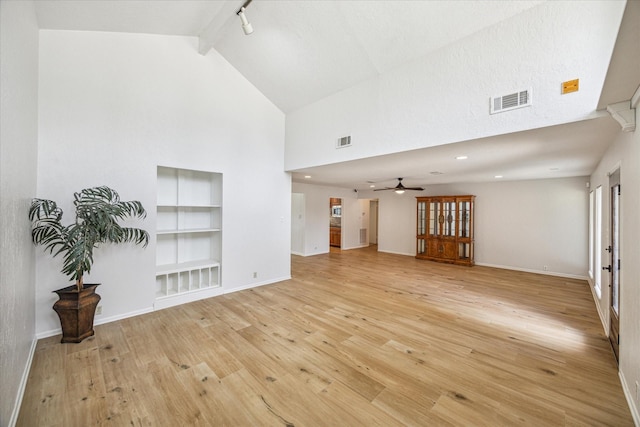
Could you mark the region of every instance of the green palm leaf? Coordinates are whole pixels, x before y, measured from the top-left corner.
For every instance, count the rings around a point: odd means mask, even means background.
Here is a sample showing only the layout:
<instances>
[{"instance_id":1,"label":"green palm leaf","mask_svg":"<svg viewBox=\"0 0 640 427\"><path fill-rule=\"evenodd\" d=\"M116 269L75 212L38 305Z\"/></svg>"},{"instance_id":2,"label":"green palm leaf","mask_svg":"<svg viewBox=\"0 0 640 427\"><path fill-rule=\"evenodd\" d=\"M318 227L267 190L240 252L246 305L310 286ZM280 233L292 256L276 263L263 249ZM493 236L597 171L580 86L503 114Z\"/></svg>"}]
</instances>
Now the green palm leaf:
<instances>
[{"instance_id":1,"label":"green palm leaf","mask_svg":"<svg viewBox=\"0 0 640 427\"><path fill-rule=\"evenodd\" d=\"M63 253L63 265L62 272L76 282L79 289L82 285L82 275L90 272L93 262L93 250L103 243L133 243L148 246L149 237L147 231L138 228L122 227L118 221L130 218L145 219L146 212L140 201L121 201L117 191L105 186L101 186L82 190L74 194L74 205L76 212L76 219L74 223L66 226L62 225L63 212L54 201L43 199L34 199L29 210L29 218L32 223L32 239L35 244L44 246L44 250L55 256Z\"/></svg>"}]
</instances>

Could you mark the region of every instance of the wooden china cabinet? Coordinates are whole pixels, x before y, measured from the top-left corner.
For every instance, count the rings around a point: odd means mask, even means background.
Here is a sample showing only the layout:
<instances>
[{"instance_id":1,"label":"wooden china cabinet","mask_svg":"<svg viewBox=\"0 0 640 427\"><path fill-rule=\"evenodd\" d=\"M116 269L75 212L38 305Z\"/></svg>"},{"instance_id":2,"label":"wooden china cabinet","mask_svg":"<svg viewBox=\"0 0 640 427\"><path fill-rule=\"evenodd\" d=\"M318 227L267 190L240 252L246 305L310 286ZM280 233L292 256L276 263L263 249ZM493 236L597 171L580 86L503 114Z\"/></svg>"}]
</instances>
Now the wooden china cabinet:
<instances>
[{"instance_id":1,"label":"wooden china cabinet","mask_svg":"<svg viewBox=\"0 0 640 427\"><path fill-rule=\"evenodd\" d=\"M471 195L456 196L417 197L417 235L416 258L470 266L474 265L474 206L475 196Z\"/></svg>"}]
</instances>

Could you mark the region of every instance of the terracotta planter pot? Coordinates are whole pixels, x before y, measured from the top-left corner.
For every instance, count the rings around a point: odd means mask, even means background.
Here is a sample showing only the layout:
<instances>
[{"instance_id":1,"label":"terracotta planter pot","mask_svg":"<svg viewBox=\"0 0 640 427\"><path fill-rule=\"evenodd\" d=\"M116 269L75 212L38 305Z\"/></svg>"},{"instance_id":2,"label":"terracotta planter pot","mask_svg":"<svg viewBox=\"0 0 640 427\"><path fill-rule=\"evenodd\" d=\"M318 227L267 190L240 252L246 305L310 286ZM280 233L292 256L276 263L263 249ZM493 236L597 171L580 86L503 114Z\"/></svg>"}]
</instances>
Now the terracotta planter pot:
<instances>
[{"instance_id":1,"label":"terracotta planter pot","mask_svg":"<svg viewBox=\"0 0 640 427\"><path fill-rule=\"evenodd\" d=\"M101 298L95 291L99 284L84 284L82 289L79 293L74 285L54 291L60 299L54 304L53 308L59 316L63 334L61 343L78 343L95 333L93 327L95 312L97 305Z\"/></svg>"}]
</instances>

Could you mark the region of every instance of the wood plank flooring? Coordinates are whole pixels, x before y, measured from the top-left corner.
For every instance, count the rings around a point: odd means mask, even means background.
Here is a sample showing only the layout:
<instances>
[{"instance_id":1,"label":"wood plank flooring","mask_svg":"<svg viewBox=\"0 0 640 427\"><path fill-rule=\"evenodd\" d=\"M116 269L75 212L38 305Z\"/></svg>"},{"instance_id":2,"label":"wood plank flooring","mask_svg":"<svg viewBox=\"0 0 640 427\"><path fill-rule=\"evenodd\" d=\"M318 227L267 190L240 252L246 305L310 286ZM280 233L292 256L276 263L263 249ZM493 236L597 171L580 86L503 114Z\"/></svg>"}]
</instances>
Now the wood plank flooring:
<instances>
[{"instance_id":1,"label":"wood plank flooring","mask_svg":"<svg viewBox=\"0 0 640 427\"><path fill-rule=\"evenodd\" d=\"M60 336L39 340L17 426L335 426L506 426L510 425L563 426L598 425L631 426L633 422L621 388L613 355L599 321L587 282L483 267L449 266L364 248L304 258L292 257L292 280L184 305L96 327L96 336L77 344L59 344Z\"/></svg>"}]
</instances>

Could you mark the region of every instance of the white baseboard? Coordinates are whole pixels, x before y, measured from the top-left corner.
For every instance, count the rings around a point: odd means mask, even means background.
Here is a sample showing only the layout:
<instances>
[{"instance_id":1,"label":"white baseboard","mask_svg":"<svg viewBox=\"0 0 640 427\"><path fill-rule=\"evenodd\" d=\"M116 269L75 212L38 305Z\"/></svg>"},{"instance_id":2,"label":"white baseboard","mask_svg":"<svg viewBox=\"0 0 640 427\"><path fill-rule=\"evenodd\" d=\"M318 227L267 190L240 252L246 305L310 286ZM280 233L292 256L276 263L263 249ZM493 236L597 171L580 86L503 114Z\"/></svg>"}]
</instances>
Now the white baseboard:
<instances>
[{"instance_id":1,"label":"white baseboard","mask_svg":"<svg viewBox=\"0 0 640 427\"><path fill-rule=\"evenodd\" d=\"M405 253L401 252L378 249L378 252L380 252L392 254L399 255L410 256L415 257L415 253Z\"/></svg>"},{"instance_id":2,"label":"white baseboard","mask_svg":"<svg viewBox=\"0 0 640 427\"><path fill-rule=\"evenodd\" d=\"M216 287L200 289L185 293L162 297L155 300L154 305L151 311L161 310L167 308L200 300L221 295L224 293L221 285ZM118 318L113 320L119 320Z\"/></svg>"},{"instance_id":3,"label":"white baseboard","mask_svg":"<svg viewBox=\"0 0 640 427\"><path fill-rule=\"evenodd\" d=\"M640 426L640 413L637 406L634 398L634 394L630 388L622 372L619 371L619 377L622 385L623 391L629 407L635 426Z\"/></svg>"},{"instance_id":4,"label":"white baseboard","mask_svg":"<svg viewBox=\"0 0 640 427\"><path fill-rule=\"evenodd\" d=\"M601 306L599 303L599 298L593 286L591 281L589 280L591 294L599 316L603 330L606 336L609 336L609 326L605 314L602 310Z\"/></svg>"},{"instance_id":5,"label":"white baseboard","mask_svg":"<svg viewBox=\"0 0 640 427\"><path fill-rule=\"evenodd\" d=\"M323 252L302 253L292 253L292 254L301 256L305 257L319 255L330 253L330 251L325 251Z\"/></svg>"},{"instance_id":6,"label":"white baseboard","mask_svg":"<svg viewBox=\"0 0 640 427\"><path fill-rule=\"evenodd\" d=\"M55 328L57 329L53 329L45 331L40 332L36 334L36 338L39 340L40 339L47 338L53 336L62 334L62 332L61 328Z\"/></svg>"},{"instance_id":7,"label":"white baseboard","mask_svg":"<svg viewBox=\"0 0 640 427\"><path fill-rule=\"evenodd\" d=\"M94 326L108 323L148 313L154 311L153 307L143 309L134 311L113 316L108 317L94 316ZM57 328L49 330L40 332L36 334L36 338L39 339L47 338L53 336L62 334L61 328Z\"/></svg>"},{"instance_id":8,"label":"white baseboard","mask_svg":"<svg viewBox=\"0 0 640 427\"><path fill-rule=\"evenodd\" d=\"M586 276L555 272L540 270L521 268L510 266L498 265L486 263L480 263L476 262L475 265L509 270L526 272L530 273L546 275L558 277L568 278L587 281L588 277Z\"/></svg>"},{"instance_id":9,"label":"white baseboard","mask_svg":"<svg viewBox=\"0 0 640 427\"><path fill-rule=\"evenodd\" d=\"M33 339L31 345L22 376L19 385L14 406L11 417L8 424L8 427L15 427L18 418L28 379L35 351L37 344L38 339Z\"/></svg>"},{"instance_id":10,"label":"white baseboard","mask_svg":"<svg viewBox=\"0 0 640 427\"><path fill-rule=\"evenodd\" d=\"M244 290L246 290L262 286L280 282L282 281L291 280L291 275L280 278L272 279L267 281L255 283L250 284L230 289L223 292L224 294L228 294Z\"/></svg>"},{"instance_id":11,"label":"white baseboard","mask_svg":"<svg viewBox=\"0 0 640 427\"><path fill-rule=\"evenodd\" d=\"M358 249L365 248L369 247L369 244L364 244L362 245L355 246L351 247L347 247L341 249L343 250L347 250Z\"/></svg>"},{"instance_id":12,"label":"white baseboard","mask_svg":"<svg viewBox=\"0 0 640 427\"><path fill-rule=\"evenodd\" d=\"M108 323L127 318L133 317L144 314L149 313L154 311L153 307L143 309L134 311L123 314L102 318L96 318L94 321L94 325L99 325Z\"/></svg>"}]
</instances>

